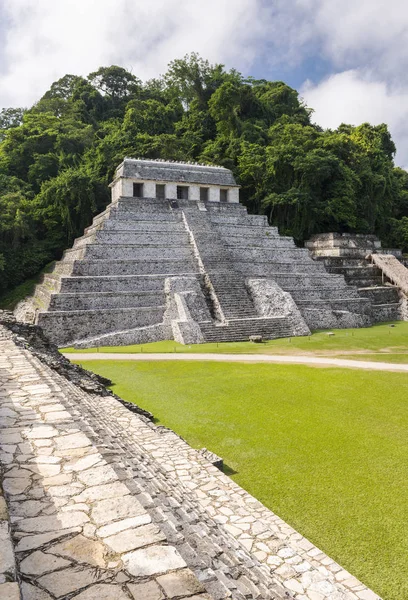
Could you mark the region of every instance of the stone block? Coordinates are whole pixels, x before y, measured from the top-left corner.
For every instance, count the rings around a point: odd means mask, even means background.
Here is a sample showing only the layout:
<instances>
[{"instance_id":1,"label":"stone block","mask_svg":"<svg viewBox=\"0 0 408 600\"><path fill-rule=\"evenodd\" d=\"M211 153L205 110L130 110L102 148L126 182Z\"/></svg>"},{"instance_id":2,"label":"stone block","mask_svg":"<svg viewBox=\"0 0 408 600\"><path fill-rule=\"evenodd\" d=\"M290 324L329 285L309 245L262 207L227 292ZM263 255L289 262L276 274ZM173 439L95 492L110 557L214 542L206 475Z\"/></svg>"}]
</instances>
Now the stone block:
<instances>
[{"instance_id":1,"label":"stone block","mask_svg":"<svg viewBox=\"0 0 408 600\"><path fill-rule=\"evenodd\" d=\"M140 577L163 574L170 571L187 567L186 563L177 552L175 548L167 546L161 546L155 545L149 547L137 550L123 555L122 558L125 567L132 575Z\"/></svg>"},{"instance_id":2,"label":"stone block","mask_svg":"<svg viewBox=\"0 0 408 600\"><path fill-rule=\"evenodd\" d=\"M13 582L4 583L0 584L0 599L9 600L21 600L20 591L18 583ZM45 597L44 600L48 600Z\"/></svg>"},{"instance_id":3,"label":"stone block","mask_svg":"<svg viewBox=\"0 0 408 600\"><path fill-rule=\"evenodd\" d=\"M164 600L165 596L155 581L144 582L146 583L132 584L128 584L127 586L134 600Z\"/></svg>"},{"instance_id":4,"label":"stone block","mask_svg":"<svg viewBox=\"0 0 408 600\"><path fill-rule=\"evenodd\" d=\"M164 590L168 598L177 598L205 592L205 589L197 579L193 572L187 569L157 577L157 581Z\"/></svg>"}]
</instances>

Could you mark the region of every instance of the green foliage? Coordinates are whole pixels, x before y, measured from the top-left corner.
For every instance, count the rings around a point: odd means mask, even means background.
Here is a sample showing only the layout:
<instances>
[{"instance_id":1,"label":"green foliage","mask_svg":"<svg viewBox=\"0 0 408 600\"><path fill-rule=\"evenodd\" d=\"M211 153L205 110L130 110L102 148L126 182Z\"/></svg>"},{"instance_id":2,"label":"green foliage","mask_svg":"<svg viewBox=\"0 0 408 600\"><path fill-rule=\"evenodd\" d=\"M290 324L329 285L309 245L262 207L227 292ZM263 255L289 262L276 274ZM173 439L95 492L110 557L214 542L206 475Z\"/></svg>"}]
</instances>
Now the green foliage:
<instances>
[{"instance_id":1,"label":"green foliage","mask_svg":"<svg viewBox=\"0 0 408 600\"><path fill-rule=\"evenodd\" d=\"M0 110L0 141L2 140L6 131L11 128L17 127L21 124L25 109L21 108L4 108Z\"/></svg>"},{"instance_id":2,"label":"green foliage","mask_svg":"<svg viewBox=\"0 0 408 600\"><path fill-rule=\"evenodd\" d=\"M183 160L197 160L231 168L242 187L241 196L251 213L265 212L281 233L294 236L300 244L314 233L329 231L352 231L378 234L384 242L408 249L408 173L392 164L395 148L386 125L343 125L334 131L323 131L311 122L312 110L306 107L296 91L284 83L244 78L236 70L226 71L221 64L212 65L194 53L171 63L163 77L144 83L120 66L102 67L85 78L69 74L56 81L31 109L7 108L0 111L0 292L35 274L48 262L59 257L62 252L108 202L108 185L117 165L127 156Z\"/></svg>"}]
</instances>

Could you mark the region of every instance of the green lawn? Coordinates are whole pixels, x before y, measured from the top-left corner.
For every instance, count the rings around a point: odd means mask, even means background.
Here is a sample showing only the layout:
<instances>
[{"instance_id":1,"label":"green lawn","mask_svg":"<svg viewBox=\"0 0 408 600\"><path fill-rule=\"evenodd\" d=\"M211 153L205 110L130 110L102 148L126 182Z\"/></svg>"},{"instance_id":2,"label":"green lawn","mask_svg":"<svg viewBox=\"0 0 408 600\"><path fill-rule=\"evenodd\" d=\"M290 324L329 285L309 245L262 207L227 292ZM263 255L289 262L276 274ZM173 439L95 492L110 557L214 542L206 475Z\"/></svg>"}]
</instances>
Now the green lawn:
<instances>
[{"instance_id":1,"label":"green lawn","mask_svg":"<svg viewBox=\"0 0 408 600\"><path fill-rule=\"evenodd\" d=\"M197 345L185 346L172 341L157 342L143 345L93 348L76 350L72 348L64 349L64 352L75 352L140 353L174 353L238 353L289 354L312 354L318 356L332 356L349 354L368 353L374 355L381 352L381 357L371 359L392 362L408 362L408 322L396 322L392 328L389 324L376 325L370 328L326 331L315 332L309 337L284 338L265 342L261 344L246 342L201 344Z\"/></svg>"},{"instance_id":2,"label":"green lawn","mask_svg":"<svg viewBox=\"0 0 408 600\"><path fill-rule=\"evenodd\" d=\"M318 369L304 366L220 363L127 362L119 361L86 362L86 367L111 379L116 393L152 412L161 423L175 430L195 447L207 447L224 458L226 465L237 472L232 478L387 600L408 599L408 378L405 374L357 371L342 369ZM399 337L397 328L390 333L394 339ZM377 345L376 337L372 335L372 347ZM366 331L374 334L375 328Z\"/></svg>"}]
</instances>

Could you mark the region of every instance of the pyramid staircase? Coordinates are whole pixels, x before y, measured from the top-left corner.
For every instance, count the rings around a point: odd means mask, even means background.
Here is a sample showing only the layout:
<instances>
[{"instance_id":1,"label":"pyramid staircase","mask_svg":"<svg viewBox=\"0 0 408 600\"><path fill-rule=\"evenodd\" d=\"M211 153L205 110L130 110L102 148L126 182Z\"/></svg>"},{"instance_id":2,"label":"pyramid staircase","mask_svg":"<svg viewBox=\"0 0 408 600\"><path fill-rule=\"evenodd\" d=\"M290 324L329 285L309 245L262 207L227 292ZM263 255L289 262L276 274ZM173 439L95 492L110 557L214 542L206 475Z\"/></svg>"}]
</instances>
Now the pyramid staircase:
<instances>
[{"instance_id":1,"label":"pyramid staircase","mask_svg":"<svg viewBox=\"0 0 408 600\"><path fill-rule=\"evenodd\" d=\"M232 258L220 234L214 226L211 220L211 204L207 204L207 210L198 210L185 202L182 207L184 218L193 238L193 242L199 254L208 281L219 304L221 312L219 323L212 321L199 323L202 332L206 341L245 341L252 335L260 335L266 339L293 336L293 327L287 318L279 316L271 318L263 318L258 315L247 289L244 276L232 268Z\"/></svg>"},{"instance_id":2,"label":"pyramid staircase","mask_svg":"<svg viewBox=\"0 0 408 600\"><path fill-rule=\"evenodd\" d=\"M352 287L348 286L342 274L329 274L323 264L313 261L307 249L296 247L292 238L278 235L277 228L268 226L266 216L248 215L242 205L235 205L227 210L222 205L209 207L212 224L219 234L230 256L234 268L246 278L270 278L277 282L280 287L292 296L310 329L338 327L360 327L371 323L371 303L369 297L363 297Z\"/></svg>"}]
</instances>

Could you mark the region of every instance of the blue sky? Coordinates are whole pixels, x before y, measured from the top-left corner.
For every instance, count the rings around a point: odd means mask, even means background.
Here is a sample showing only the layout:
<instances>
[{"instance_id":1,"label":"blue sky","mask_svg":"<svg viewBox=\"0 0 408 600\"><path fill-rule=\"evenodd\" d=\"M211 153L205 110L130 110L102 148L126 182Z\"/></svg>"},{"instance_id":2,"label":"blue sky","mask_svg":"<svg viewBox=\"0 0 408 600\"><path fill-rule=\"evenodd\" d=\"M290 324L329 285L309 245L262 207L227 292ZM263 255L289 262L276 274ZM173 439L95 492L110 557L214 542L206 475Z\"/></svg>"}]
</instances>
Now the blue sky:
<instances>
[{"instance_id":1,"label":"blue sky","mask_svg":"<svg viewBox=\"0 0 408 600\"><path fill-rule=\"evenodd\" d=\"M0 0L0 107L29 106L47 90L52 82L67 73L85 75L103 65L120 64L144 80L164 72L169 61L195 50L212 62L221 62L242 72L260 78L284 80L297 89L314 112L314 120L324 127L336 127L342 122L357 124L368 121L374 124L387 122L397 145L396 163L408 167L408 5L406 0L96 0Z\"/></svg>"}]
</instances>

